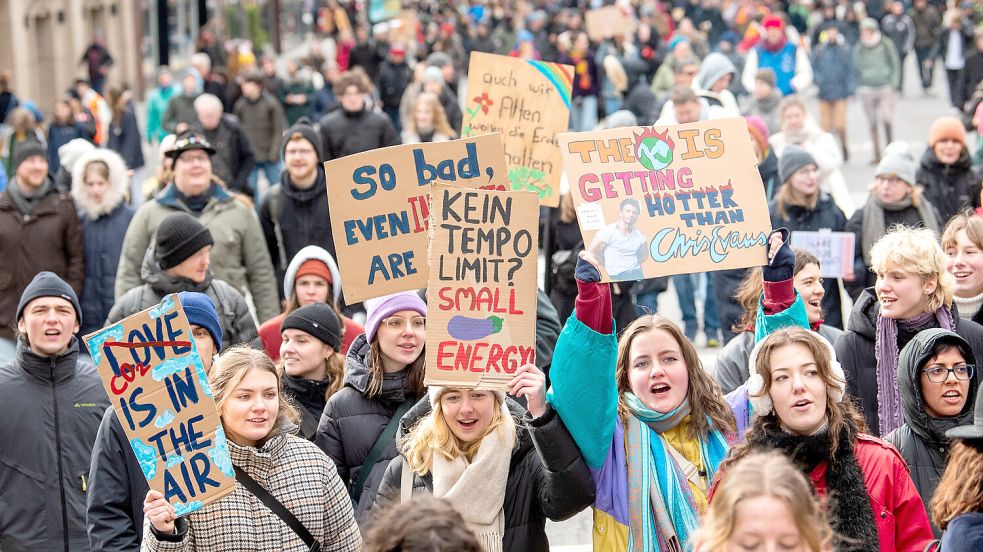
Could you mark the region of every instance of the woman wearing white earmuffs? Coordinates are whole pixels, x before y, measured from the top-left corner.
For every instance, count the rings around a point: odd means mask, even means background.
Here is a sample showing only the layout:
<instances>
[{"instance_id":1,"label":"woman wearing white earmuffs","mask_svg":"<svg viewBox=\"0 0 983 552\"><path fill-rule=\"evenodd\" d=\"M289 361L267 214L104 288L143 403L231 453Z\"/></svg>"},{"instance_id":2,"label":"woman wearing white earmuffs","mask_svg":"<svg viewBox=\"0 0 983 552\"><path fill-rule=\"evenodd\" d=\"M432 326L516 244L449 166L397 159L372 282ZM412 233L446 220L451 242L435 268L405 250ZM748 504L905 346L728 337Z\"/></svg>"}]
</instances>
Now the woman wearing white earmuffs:
<instances>
[{"instance_id":1,"label":"woman wearing white earmuffs","mask_svg":"<svg viewBox=\"0 0 983 552\"><path fill-rule=\"evenodd\" d=\"M752 452L774 449L784 453L808 476L826 508L835 534L834 549L920 551L934 538L925 511L902 457L889 443L863 433L865 422L849 400L844 400L846 384L843 370L835 356L832 345L817 333L798 327L788 327L773 332L755 346L750 357L751 376L747 385L748 396L755 415L753 424L746 434L746 444L734 449L721 472L721 479L726 478L726 466Z\"/></svg>"}]
</instances>

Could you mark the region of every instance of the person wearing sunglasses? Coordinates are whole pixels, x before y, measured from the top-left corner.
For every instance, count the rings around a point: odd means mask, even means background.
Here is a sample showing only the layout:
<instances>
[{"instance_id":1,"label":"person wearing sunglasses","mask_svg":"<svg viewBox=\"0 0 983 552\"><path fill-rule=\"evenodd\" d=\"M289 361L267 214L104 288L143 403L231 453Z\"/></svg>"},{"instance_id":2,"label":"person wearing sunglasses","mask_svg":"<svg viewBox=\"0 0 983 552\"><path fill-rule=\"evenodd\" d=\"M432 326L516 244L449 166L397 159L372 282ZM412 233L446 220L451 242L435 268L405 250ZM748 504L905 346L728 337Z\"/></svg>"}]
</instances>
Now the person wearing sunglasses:
<instances>
[{"instance_id":1,"label":"person wearing sunglasses","mask_svg":"<svg viewBox=\"0 0 983 552\"><path fill-rule=\"evenodd\" d=\"M905 423L886 437L900 452L910 469L912 479L925 505L929 504L945 468L950 450L950 441L945 435L947 430L972 422L979 377L975 368L976 358L968 342L954 332L938 328L931 328L920 332L901 350L897 375ZM936 538L942 537L939 528L933 524L932 528Z\"/></svg>"}]
</instances>

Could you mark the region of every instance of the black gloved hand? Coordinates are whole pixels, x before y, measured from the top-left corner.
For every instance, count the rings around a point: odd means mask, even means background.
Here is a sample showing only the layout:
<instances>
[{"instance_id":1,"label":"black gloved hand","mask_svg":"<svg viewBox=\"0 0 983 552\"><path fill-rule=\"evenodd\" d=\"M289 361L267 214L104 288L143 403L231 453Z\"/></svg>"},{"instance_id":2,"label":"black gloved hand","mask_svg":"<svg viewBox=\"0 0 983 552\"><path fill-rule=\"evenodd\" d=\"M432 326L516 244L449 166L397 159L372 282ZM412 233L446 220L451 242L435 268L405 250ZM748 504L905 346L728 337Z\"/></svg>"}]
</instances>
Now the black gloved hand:
<instances>
[{"instance_id":1,"label":"black gloved hand","mask_svg":"<svg viewBox=\"0 0 983 552\"><path fill-rule=\"evenodd\" d=\"M590 283L596 283L601 281L601 275L595 266L581 257L578 257L575 272L575 278L580 281Z\"/></svg>"},{"instance_id":2,"label":"black gloved hand","mask_svg":"<svg viewBox=\"0 0 983 552\"><path fill-rule=\"evenodd\" d=\"M769 263L762 268L763 278L765 282L778 282L791 279L793 276L795 261L795 256L790 245L790 231L786 228L781 228L771 232L782 232L783 244Z\"/></svg>"}]
</instances>

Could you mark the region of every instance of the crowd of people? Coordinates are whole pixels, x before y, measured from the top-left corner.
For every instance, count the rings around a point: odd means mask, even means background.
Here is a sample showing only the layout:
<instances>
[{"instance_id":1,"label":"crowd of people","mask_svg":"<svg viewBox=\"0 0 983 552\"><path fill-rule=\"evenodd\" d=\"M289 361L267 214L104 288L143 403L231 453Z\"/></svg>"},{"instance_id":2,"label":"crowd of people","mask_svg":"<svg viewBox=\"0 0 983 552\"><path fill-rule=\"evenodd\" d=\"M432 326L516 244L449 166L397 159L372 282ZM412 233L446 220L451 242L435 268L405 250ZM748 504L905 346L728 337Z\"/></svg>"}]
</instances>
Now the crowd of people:
<instances>
[{"instance_id":1,"label":"crowd of people","mask_svg":"<svg viewBox=\"0 0 983 552\"><path fill-rule=\"evenodd\" d=\"M983 397L978 359L983 357L983 228L980 154L969 134L983 122L983 11L976 2L950 6L927 0L776 2L757 0L489 2L404 1L408 17L370 25L358 2L318 2L318 32L301 56L277 58L207 28L187 67L161 67L143 105L113 80L112 58L98 38L81 59L87 71L45 114L0 75L0 403L12 406L0 427L0 550L365 550L548 551L546 520L562 521L592 506L594 550L926 550L936 541L943 552L983 548ZM643 279L637 265L618 267L626 282L601 283L606 237L583 244L571 193L540 217L546 289L537 291L536 362L519 368L505 390L424 386L428 310L425 289L346 304L330 219L324 161L388 146L459 138L469 53L486 52L573 65L571 131L744 116L774 227L765 267L671 276L683 319L678 323L654 312L670 278ZM221 419L238 482L230 495L186 515L151 488L80 337L155 305L172 293L180 298ZM951 115L933 121L920 158L894 132L894 108L912 51L923 93L934 94L934 65L945 67ZM815 253L790 247L795 231L853 232L853 271L825 279ZM854 97L863 105L873 147L874 182L847 182L841 169L852 153L844 113ZM585 12L610 2L637 23L618 35L591 40ZM641 205L629 199L607 232L635 236ZM713 366L702 365L696 343L720 348ZM854 206L850 190L867 186L865 204Z\"/></svg>"}]
</instances>

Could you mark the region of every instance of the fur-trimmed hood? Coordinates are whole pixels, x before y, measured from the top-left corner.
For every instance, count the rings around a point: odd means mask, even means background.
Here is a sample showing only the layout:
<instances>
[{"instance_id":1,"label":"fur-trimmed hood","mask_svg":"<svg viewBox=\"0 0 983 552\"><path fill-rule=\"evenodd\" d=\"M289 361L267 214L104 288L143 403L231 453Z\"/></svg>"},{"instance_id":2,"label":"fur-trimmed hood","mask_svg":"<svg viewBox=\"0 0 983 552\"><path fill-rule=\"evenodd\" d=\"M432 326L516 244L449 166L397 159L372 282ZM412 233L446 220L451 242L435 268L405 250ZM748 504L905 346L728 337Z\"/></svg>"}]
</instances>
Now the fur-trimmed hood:
<instances>
[{"instance_id":1,"label":"fur-trimmed hood","mask_svg":"<svg viewBox=\"0 0 983 552\"><path fill-rule=\"evenodd\" d=\"M124 200L129 185L126 165L121 156L110 150L98 148L85 153L75 162L72 172L71 194L78 208L93 220L110 213ZM85 191L84 186L85 168L93 161L100 161L106 164L109 170L109 187L101 202L97 203L92 200Z\"/></svg>"}]
</instances>

